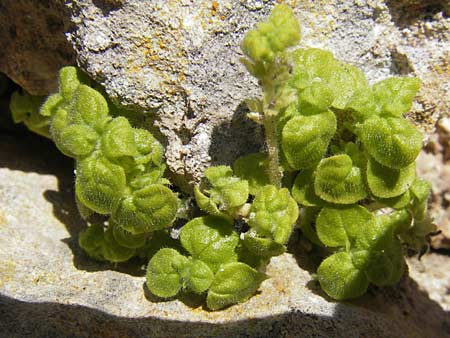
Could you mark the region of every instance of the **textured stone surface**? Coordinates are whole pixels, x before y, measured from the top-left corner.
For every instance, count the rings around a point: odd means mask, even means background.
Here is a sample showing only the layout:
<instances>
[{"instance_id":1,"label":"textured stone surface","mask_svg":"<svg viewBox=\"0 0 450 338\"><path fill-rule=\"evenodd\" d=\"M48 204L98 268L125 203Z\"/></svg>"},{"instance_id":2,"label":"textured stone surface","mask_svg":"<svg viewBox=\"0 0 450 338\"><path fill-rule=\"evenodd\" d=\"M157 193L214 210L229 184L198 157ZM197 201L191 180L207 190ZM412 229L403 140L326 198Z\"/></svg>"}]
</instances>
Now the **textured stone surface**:
<instances>
[{"instance_id":1,"label":"textured stone surface","mask_svg":"<svg viewBox=\"0 0 450 338\"><path fill-rule=\"evenodd\" d=\"M1 0L0 5L0 72L5 73L18 84L30 93L36 95L46 95L56 90L57 86L56 75L61 66L75 63L74 53L64 34L70 27L70 14L63 1L55 0Z\"/></svg>"},{"instance_id":2,"label":"textured stone surface","mask_svg":"<svg viewBox=\"0 0 450 338\"><path fill-rule=\"evenodd\" d=\"M13 137L3 133L0 140L0 337L10 338L71 337L112 337L117 338L158 337L216 337L271 337L396 337L450 337L450 317L437 302L448 308L448 276L437 271L449 265L450 257L441 256L438 267L431 270L418 269L419 281L432 277L439 287L435 287L429 282L424 283L425 289L431 293L434 300L430 300L427 295L413 279L405 278L396 288L374 289L357 301L337 303L324 296L308 271L314 266L300 250L297 241L293 239L291 253L273 259L267 271L271 278L263 283L258 294L245 303L217 312L207 312L198 300L187 297L177 300L163 302L152 297L144 287L143 271L139 262L116 266L96 263L88 259L77 246L77 233L85 225L78 215L73 199L72 161L60 155L50 142L29 134Z\"/></svg>"},{"instance_id":3,"label":"textured stone surface","mask_svg":"<svg viewBox=\"0 0 450 338\"><path fill-rule=\"evenodd\" d=\"M155 1L114 1L72 0L67 7L72 10L75 29L68 37L76 50L79 64L96 80L105 86L106 91L116 102L148 112L149 126L157 125L167 141L167 157L169 168L181 184L196 182L208 164L229 163L240 154L257 150L262 144L259 131L253 123L246 121L243 99L257 94L256 82L245 71L239 60L242 55L239 45L245 33L270 12L274 2L253 0L246 1L230 0L217 2L217 6L207 0ZM302 45L324 48L333 51L337 57L360 67L372 82L393 75L412 75L421 78L423 85L410 116L426 132L432 131L438 115L447 111L450 103L447 93L449 89L450 21L447 1L436 1L429 5L423 5L421 1L397 1L365 0L353 1L288 1L294 8L303 29Z\"/></svg>"},{"instance_id":4,"label":"textured stone surface","mask_svg":"<svg viewBox=\"0 0 450 338\"><path fill-rule=\"evenodd\" d=\"M417 166L418 175L430 181L432 185L432 196L430 203L431 214L434 218L436 224L440 233L432 238L431 244L433 248L440 249L450 249L450 117L442 117L437 125L436 133L432 134L427 144L418 157Z\"/></svg>"}]
</instances>

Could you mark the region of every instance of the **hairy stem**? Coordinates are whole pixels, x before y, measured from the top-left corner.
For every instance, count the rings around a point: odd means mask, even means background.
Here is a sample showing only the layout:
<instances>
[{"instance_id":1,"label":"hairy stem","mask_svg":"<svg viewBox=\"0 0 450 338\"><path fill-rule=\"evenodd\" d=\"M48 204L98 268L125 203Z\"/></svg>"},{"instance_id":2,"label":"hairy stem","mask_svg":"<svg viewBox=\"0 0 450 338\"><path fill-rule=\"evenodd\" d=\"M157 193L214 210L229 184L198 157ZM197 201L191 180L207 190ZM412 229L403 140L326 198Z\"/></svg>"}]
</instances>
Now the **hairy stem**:
<instances>
[{"instance_id":1,"label":"hairy stem","mask_svg":"<svg viewBox=\"0 0 450 338\"><path fill-rule=\"evenodd\" d=\"M276 122L277 112L268 110L270 111L265 111L264 119L264 123L266 142L267 147L268 151L268 166L267 170L269 175L270 183L280 189L281 185L282 174L279 163L279 152L277 139L276 128Z\"/></svg>"}]
</instances>

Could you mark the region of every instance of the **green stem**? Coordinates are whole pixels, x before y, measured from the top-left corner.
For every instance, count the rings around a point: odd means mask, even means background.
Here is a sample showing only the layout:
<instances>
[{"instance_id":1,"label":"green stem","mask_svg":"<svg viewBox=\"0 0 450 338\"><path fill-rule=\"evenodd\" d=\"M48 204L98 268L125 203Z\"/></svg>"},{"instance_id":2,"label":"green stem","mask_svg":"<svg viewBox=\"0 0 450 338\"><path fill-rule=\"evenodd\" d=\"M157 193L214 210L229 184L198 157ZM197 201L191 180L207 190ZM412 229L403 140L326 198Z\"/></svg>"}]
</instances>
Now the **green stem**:
<instances>
[{"instance_id":1,"label":"green stem","mask_svg":"<svg viewBox=\"0 0 450 338\"><path fill-rule=\"evenodd\" d=\"M270 182L279 189L281 185L282 174L279 163L279 152L278 145L277 136L276 132L277 112L268 110L270 111L265 111L264 118L264 123L266 142L267 147L268 151L268 171Z\"/></svg>"}]
</instances>

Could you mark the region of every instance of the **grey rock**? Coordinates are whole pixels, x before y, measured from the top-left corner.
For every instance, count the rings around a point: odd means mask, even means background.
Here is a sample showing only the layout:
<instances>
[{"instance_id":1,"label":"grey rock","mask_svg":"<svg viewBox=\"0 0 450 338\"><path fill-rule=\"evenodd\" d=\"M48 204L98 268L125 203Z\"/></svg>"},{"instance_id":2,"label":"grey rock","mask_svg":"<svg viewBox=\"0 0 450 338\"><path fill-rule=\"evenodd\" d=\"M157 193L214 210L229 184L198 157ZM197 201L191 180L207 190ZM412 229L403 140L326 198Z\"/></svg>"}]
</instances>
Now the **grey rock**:
<instances>
[{"instance_id":1,"label":"grey rock","mask_svg":"<svg viewBox=\"0 0 450 338\"><path fill-rule=\"evenodd\" d=\"M258 150L263 145L260 128L245 119L244 99L259 94L255 80L248 75L238 60L243 56L239 46L245 33L268 15L275 1L246 1L230 0L218 2L214 9L211 1L199 0L165 1L145 1L133 0L112 2L87 0L72 0L68 5L72 12L75 29L68 36L75 49L80 66L105 87L106 91L116 103L146 112L149 127L157 126L166 140L168 166L178 184L185 188L199 181L205 168L211 164L229 164L240 155ZM303 29L302 46L319 47L333 51L336 56L361 68L372 82L394 75L418 76L424 83L409 118L427 134L432 132L438 116L448 110L450 100L447 94L450 88L447 68L450 49L450 22L447 3L440 2L434 6L423 5L421 1L358 0L354 1L295 1L291 2Z\"/></svg>"},{"instance_id":2,"label":"grey rock","mask_svg":"<svg viewBox=\"0 0 450 338\"><path fill-rule=\"evenodd\" d=\"M0 71L6 74L15 82L31 94L36 95L47 95L57 90L57 72L61 67L75 63L74 51L63 34L71 28L70 13L63 1L55 0L42 0L38 1L30 0L1 0L0 5Z\"/></svg>"},{"instance_id":3,"label":"grey rock","mask_svg":"<svg viewBox=\"0 0 450 338\"><path fill-rule=\"evenodd\" d=\"M73 177L71 160L61 156L50 142L31 135L12 137L2 133L0 140L0 338L89 337L115 338L148 337L156 338L257 337L277 338L282 337L384 337L391 338L450 337L450 318L438 303L448 308L448 298L445 294L449 279L438 270L448 266L450 257L441 256L438 267L413 273L436 300L431 300L416 281L407 277L395 288L374 289L357 301L337 303L327 298L313 280L310 272L315 266L299 248L299 243L293 238L290 253L273 259L267 271L271 278L263 282L258 294L245 303L217 312L206 311L199 300L187 297L176 300L161 301L151 296L145 288L142 266L138 261L115 266L93 262L83 254L77 244L77 234L85 225L78 215L73 197ZM433 283L427 282L432 275L440 286L433 289Z\"/></svg>"},{"instance_id":4,"label":"grey rock","mask_svg":"<svg viewBox=\"0 0 450 338\"><path fill-rule=\"evenodd\" d=\"M212 1L201 0L159 1L121 0L20 1L4 0L0 5L0 41L3 48L0 52L0 69L32 94L47 94L55 89L56 70L63 65L73 63L73 49L79 65L95 80L103 85L116 104L143 112L146 126L167 144L166 158L173 180L184 190L190 190L193 184L199 181L205 168L212 164L230 164L238 156L261 149L263 143L262 130L246 118L246 110L243 100L259 94L256 81L248 75L238 60L242 55L240 43L245 33L268 15L275 2L266 0L230 0L218 2L214 9ZM417 0L388 1L384 0L322 1L290 1L303 29L302 47L319 47L333 51L336 57L360 67L372 83L391 75L416 76L422 79L423 85L409 118L420 127L426 136L432 133L439 115L445 115L450 107L450 82L448 74L450 47L450 33L449 5L444 1L431 4ZM72 48L65 41L64 32L70 41Z\"/></svg>"}]
</instances>

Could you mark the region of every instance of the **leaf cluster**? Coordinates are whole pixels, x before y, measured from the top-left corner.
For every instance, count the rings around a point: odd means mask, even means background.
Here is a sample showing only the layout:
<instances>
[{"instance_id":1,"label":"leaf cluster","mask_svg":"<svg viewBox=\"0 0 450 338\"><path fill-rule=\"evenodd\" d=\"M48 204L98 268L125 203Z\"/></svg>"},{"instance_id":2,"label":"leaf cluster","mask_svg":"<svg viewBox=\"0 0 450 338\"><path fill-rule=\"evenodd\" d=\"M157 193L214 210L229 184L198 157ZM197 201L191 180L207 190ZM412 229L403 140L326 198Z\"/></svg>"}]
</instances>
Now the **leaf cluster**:
<instances>
[{"instance_id":1,"label":"leaf cluster","mask_svg":"<svg viewBox=\"0 0 450 338\"><path fill-rule=\"evenodd\" d=\"M248 70L260 80L263 98L249 100L250 118L262 124L267 128L274 124L280 169L284 175L283 182L301 208L299 225L303 233L312 243L325 248L329 253L317 270L317 277L324 291L333 298L342 299L357 297L364 293L370 283L382 286L396 284L404 272L403 251L405 247L420 250L426 243L426 237L434 228L426 210L430 187L428 183L416 177L415 162L422 145L422 134L403 116L411 109L413 100L420 86L419 79L395 77L380 81L371 86L361 72L355 67L335 59L330 52L314 48L286 49L298 42L299 36L291 34L292 39L280 40L281 45L272 45L269 37L284 32L299 31L291 10L286 6L277 6L266 23L259 24L257 29L248 33L244 40L243 51L249 59L242 61ZM237 161L240 174L250 182L263 182L273 169L273 153L268 139L268 158L263 154L252 154ZM257 169L270 159L272 163L265 178ZM282 15L285 20L273 20L272 16Z\"/></svg>"},{"instance_id":2,"label":"leaf cluster","mask_svg":"<svg viewBox=\"0 0 450 338\"><path fill-rule=\"evenodd\" d=\"M266 276L263 271L270 258L285 252L285 245L298 216L298 206L285 187L279 190L271 185L260 185L254 180L250 182L235 175L232 169L226 166L209 167L205 172L205 183L203 188L195 187L195 196L198 206L209 215L194 218L182 227L180 233L181 249L163 248L152 257L147 268L147 285L150 291L159 297L171 297L176 295L182 290L198 293L206 293L206 303L209 309L215 310L244 301L255 293ZM239 223L246 224L246 228L238 232L234 226Z\"/></svg>"},{"instance_id":3,"label":"leaf cluster","mask_svg":"<svg viewBox=\"0 0 450 338\"><path fill-rule=\"evenodd\" d=\"M179 203L177 196L167 187L168 181L164 179L163 146L146 130L132 127L127 118L120 116L113 117L110 113L110 106L101 93L88 85L89 81L81 71L74 67L63 67L59 74L59 91L47 98L40 108L35 99L27 97L19 99L13 95L11 105L16 121L26 118L23 112L32 111L32 116L25 121L32 130L45 128L59 150L66 155L75 159L76 167L75 190L77 202L80 212L86 218L95 213L108 216L107 226L95 224L80 234L79 242L81 247L91 256L96 259L117 262L125 261L138 254L138 249L145 246L151 233L171 226L175 219Z\"/></svg>"}]
</instances>

